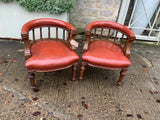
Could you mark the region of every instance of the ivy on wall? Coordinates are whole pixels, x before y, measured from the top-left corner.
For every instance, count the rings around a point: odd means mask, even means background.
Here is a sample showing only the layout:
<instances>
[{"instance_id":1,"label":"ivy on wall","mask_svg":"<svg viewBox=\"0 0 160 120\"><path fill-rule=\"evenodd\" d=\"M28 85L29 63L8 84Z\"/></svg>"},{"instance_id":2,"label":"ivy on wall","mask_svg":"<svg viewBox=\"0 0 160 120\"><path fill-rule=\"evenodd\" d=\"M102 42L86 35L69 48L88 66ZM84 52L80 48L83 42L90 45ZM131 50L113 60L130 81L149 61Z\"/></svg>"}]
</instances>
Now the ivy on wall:
<instances>
[{"instance_id":1,"label":"ivy on wall","mask_svg":"<svg viewBox=\"0 0 160 120\"><path fill-rule=\"evenodd\" d=\"M42 11L47 11L52 14L59 14L65 12L70 12L71 10L74 6L77 0L16 0L17 3L21 6L25 8L26 10L31 11L39 12ZM0 0L1 1L6 2L10 2L15 0Z\"/></svg>"}]
</instances>

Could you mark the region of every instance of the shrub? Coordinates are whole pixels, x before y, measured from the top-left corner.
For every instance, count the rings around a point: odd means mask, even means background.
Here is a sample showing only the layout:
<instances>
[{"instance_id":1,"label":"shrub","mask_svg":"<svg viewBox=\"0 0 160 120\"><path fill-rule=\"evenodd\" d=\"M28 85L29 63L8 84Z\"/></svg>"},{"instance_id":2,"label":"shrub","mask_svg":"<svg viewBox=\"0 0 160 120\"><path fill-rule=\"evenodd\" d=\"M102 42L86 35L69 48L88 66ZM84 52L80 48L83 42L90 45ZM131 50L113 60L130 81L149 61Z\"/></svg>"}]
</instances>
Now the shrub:
<instances>
[{"instance_id":1,"label":"shrub","mask_svg":"<svg viewBox=\"0 0 160 120\"><path fill-rule=\"evenodd\" d=\"M4 2L10 2L14 0L12 0L0 0Z\"/></svg>"},{"instance_id":2,"label":"shrub","mask_svg":"<svg viewBox=\"0 0 160 120\"><path fill-rule=\"evenodd\" d=\"M74 6L77 0L16 0L17 3L21 6L25 8L26 10L31 11L39 12L42 11L47 11L52 14L59 14L65 12L70 12L71 10ZM12 0L0 0L4 2L10 2L14 0Z\"/></svg>"}]
</instances>

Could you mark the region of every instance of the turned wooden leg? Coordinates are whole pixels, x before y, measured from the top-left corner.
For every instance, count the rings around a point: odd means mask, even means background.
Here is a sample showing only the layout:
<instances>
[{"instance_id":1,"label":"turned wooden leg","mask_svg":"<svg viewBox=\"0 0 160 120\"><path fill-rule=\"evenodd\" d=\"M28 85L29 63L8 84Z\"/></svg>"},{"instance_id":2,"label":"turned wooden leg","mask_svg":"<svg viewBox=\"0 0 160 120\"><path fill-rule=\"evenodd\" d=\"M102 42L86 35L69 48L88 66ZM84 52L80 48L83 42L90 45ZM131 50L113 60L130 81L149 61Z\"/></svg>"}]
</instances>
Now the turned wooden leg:
<instances>
[{"instance_id":1,"label":"turned wooden leg","mask_svg":"<svg viewBox=\"0 0 160 120\"><path fill-rule=\"evenodd\" d=\"M34 77L35 79L35 74L30 72L28 72L28 78L30 79L31 87L31 88L35 88L35 82Z\"/></svg>"},{"instance_id":2,"label":"turned wooden leg","mask_svg":"<svg viewBox=\"0 0 160 120\"><path fill-rule=\"evenodd\" d=\"M87 62L82 62L81 67L79 80L82 81L83 79L83 74L85 69L86 63Z\"/></svg>"},{"instance_id":3,"label":"turned wooden leg","mask_svg":"<svg viewBox=\"0 0 160 120\"><path fill-rule=\"evenodd\" d=\"M73 64L72 69L72 81L75 81L76 77L77 65L79 64L77 62Z\"/></svg>"},{"instance_id":4,"label":"turned wooden leg","mask_svg":"<svg viewBox=\"0 0 160 120\"><path fill-rule=\"evenodd\" d=\"M120 86L124 76L125 76L128 69L129 68L123 68L120 73L119 81L118 79L117 85Z\"/></svg>"}]
</instances>

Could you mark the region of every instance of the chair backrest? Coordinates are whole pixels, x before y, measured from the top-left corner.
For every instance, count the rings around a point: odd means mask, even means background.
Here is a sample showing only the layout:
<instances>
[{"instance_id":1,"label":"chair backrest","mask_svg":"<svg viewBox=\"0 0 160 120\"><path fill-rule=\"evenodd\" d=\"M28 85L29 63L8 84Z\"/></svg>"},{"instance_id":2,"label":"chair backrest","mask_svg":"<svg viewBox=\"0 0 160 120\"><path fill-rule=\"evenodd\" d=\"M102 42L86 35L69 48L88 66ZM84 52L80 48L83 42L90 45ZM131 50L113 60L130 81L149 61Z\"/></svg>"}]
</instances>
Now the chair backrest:
<instances>
[{"instance_id":1,"label":"chair backrest","mask_svg":"<svg viewBox=\"0 0 160 120\"><path fill-rule=\"evenodd\" d=\"M77 33L77 31L73 26L66 22L60 20L48 18L40 18L42 19L37 19L30 21L23 25L21 32L22 38L23 40L26 39L27 36L28 40L35 42L37 40L53 39L58 40L65 40L69 41L74 38Z\"/></svg>"},{"instance_id":2,"label":"chair backrest","mask_svg":"<svg viewBox=\"0 0 160 120\"><path fill-rule=\"evenodd\" d=\"M125 46L123 41L126 40L134 40L135 38L135 36L133 32L129 29L123 25L120 24L115 22L107 21L97 21L89 23L86 27L85 35L87 40L91 39L95 39L99 38L108 40L114 42L123 47Z\"/></svg>"}]
</instances>

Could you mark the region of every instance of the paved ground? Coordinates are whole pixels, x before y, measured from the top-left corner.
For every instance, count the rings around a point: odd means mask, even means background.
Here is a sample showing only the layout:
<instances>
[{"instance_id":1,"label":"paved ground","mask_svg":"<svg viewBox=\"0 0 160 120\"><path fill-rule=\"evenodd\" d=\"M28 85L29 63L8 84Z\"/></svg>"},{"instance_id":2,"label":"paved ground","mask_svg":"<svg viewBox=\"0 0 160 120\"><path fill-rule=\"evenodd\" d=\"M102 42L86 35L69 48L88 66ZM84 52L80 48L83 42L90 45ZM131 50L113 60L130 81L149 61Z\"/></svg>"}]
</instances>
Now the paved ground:
<instances>
[{"instance_id":1,"label":"paved ground","mask_svg":"<svg viewBox=\"0 0 160 120\"><path fill-rule=\"evenodd\" d=\"M30 83L27 77L27 73L26 69L24 65L25 62L23 52L23 45L16 41L1 40L0 43L0 108L0 120L141 120L160 120L160 73L159 75L160 67L160 46L134 43L132 47L131 65L128 72L123 81L122 85L119 88L115 85L119 75L119 71L105 70L91 67L87 67L85 74L84 81L80 82L77 79L75 82L71 82L71 68L64 70L54 72L44 73L36 73L36 83L38 87L34 91L30 89ZM82 43L81 44L78 53L80 54ZM79 77L79 69L76 76Z\"/></svg>"}]
</instances>

